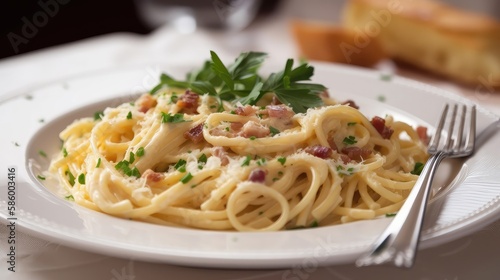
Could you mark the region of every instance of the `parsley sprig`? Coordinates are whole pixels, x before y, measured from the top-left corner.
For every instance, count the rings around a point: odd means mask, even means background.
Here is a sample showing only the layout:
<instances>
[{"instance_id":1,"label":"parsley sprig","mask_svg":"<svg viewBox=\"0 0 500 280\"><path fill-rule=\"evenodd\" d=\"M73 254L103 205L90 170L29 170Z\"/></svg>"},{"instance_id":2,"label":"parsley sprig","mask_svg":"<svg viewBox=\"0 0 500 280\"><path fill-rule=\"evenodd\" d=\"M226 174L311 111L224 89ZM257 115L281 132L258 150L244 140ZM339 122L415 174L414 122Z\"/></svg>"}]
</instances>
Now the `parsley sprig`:
<instances>
[{"instance_id":1,"label":"parsley sprig","mask_svg":"<svg viewBox=\"0 0 500 280\"><path fill-rule=\"evenodd\" d=\"M313 83L303 82L310 80L314 72L314 68L305 62L293 68L294 60L288 59L283 70L269 75L267 79L262 78L258 72L268 54L260 52L249 52L240 54L232 64L226 66L215 52L211 51L211 60L205 62L201 68L189 73L185 80L177 80L165 73L160 76L160 83L151 90L150 94L155 94L164 87L173 88L185 88L199 94L209 94L219 99L219 111L222 111L222 100L236 103L240 102L244 105L255 105L266 93L273 92L282 103L291 107L295 113L303 113L309 108L317 107L323 105L322 99L317 95L327 89L322 85Z\"/></svg>"}]
</instances>

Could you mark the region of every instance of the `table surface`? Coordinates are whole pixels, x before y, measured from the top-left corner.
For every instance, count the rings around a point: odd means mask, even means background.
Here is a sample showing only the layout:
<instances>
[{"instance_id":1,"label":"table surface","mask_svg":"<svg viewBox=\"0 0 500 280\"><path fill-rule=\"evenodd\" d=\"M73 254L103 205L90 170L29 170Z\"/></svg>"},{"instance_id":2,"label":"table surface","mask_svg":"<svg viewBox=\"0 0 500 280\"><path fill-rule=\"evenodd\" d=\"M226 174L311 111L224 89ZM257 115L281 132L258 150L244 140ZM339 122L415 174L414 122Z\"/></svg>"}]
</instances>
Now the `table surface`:
<instances>
[{"instance_id":1,"label":"table surface","mask_svg":"<svg viewBox=\"0 0 500 280\"><path fill-rule=\"evenodd\" d=\"M5 251L1 250L0 279L141 279L334 279L420 279L446 279L450 280L467 279L497 279L500 274L500 219L472 234L442 245L420 251L415 266L410 269L400 269L388 266L358 268L353 265L344 265L314 268L306 272L291 269L277 270L225 270L184 267L158 263L141 262L125 258L117 258L81 251L28 236L21 232L17 237L20 243L36 249L25 253L18 261L18 272L12 273L6 269ZM6 59L0 61L0 97L8 95L27 84L42 84L65 77L116 67L132 65L157 65L163 63L204 60L208 56L207 49L213 49L226 58L233 57L243 50L256 50L268 52L277 60L298 56L293 40L288 31L289 19L303 15L311 18L310 12L304 13L300 1L290 1L276 16L261 19L242 31L234 33L200 30L187 34L180 33L167 26L145 36L126 34L111 34ZM468 88L410 69L397 69L397 74L438 86L465 97L500 115L500 93L479 91L474 88ZM338 3L330 7L330 11L338 8Z\"/></svg>"}]
</instances>

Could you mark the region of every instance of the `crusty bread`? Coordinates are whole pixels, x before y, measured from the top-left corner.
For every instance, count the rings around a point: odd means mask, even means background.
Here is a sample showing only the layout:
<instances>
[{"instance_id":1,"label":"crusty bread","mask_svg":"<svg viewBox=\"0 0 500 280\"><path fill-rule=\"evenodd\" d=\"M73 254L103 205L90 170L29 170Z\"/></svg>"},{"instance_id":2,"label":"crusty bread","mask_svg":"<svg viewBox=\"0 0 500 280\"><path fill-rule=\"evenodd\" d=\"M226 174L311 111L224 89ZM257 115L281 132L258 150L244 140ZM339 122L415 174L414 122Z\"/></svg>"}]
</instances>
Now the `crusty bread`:
<instances>
[{"instance_id":1,"label":"crusty bread","mask_svg":"<svg viewBox=\"0 0 500 280\"><path fill-rule=\"evenodd\" d=\"M393 58L467 84L475 85L482 84L486 87L500 87L500 23L490 18L467 12L430 0L350 0L346 5L343 15L343 25L348 28L362 33L379 42L387 53Z\"/></svg>"},{"instance_id":2,"label":"crusty bread","mask_svg":"<svg viewBox=\"0 0 500 280\"><path fill-rule=\"evenodd\" d=\"M292 31L298 46L300 54L308 59L315 60L344 63L368 67L387 57L386 53L382 48L379 42L375 39L370 41L363 49L355 50L351 48L357 43L356 39L359 34L352 30L339 26L329 25L322 23L299 21L292 22Z\"/></svg>"}]
</instances>

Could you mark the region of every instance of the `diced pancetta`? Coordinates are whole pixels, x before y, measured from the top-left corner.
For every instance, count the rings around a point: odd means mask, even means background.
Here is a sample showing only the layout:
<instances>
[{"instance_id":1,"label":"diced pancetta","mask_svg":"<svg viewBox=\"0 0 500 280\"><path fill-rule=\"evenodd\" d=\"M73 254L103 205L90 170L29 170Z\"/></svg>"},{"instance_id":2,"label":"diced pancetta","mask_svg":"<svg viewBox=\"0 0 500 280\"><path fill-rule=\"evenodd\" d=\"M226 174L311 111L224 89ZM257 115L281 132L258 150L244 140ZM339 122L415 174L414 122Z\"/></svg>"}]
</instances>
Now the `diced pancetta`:
<instances>
[{"instance_id":1,"label":"diced pancetta","mask_svg":"<svg viewBox=\"0 0 500 280\"><path fill-rule=\"evenodd\" d=\"M184 133L184 137L187 139L191 140L194 143L198 143L204 140L203 133L203 123L200 123Z\"/></svg>"}]
</instances>

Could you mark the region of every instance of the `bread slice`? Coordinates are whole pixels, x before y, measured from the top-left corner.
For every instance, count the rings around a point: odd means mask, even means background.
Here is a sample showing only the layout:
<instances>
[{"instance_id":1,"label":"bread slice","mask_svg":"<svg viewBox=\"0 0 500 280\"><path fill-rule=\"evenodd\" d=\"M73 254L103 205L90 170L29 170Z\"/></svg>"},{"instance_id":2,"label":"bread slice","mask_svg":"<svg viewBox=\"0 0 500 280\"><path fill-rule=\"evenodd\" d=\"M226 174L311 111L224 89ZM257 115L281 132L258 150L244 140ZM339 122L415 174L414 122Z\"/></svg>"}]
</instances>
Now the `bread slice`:
<instances>
[{"instance_id":1,"label":"bread slice","mask_svg":"<svg viewBox=\"0 0 500 280\"><path fill-rule=\"evenodd\" d=\"M387 58L387 55L377 40L373 39L362 49L352 48L356 43L359 36L355 31L339 26L322 23L301 21L295 20L291 25L293 34L301 55L308 59L315 60L343 63L367 67L372 66L382 59Z\"/></svg>"},{"instance_id":2,"label":"bread slice","mask_svg":"<svg viewBox=\"0 0 500 280\"><path fill-rule=\"evenodd\" d=\"M473 85L482 85L487 88L500 87L500 23L490 18L460 10L431 0L349 0L343 13L343 25L378 41L386 52L393 58L453 79L465 83Z\"/></svg>"}]
</instances>

